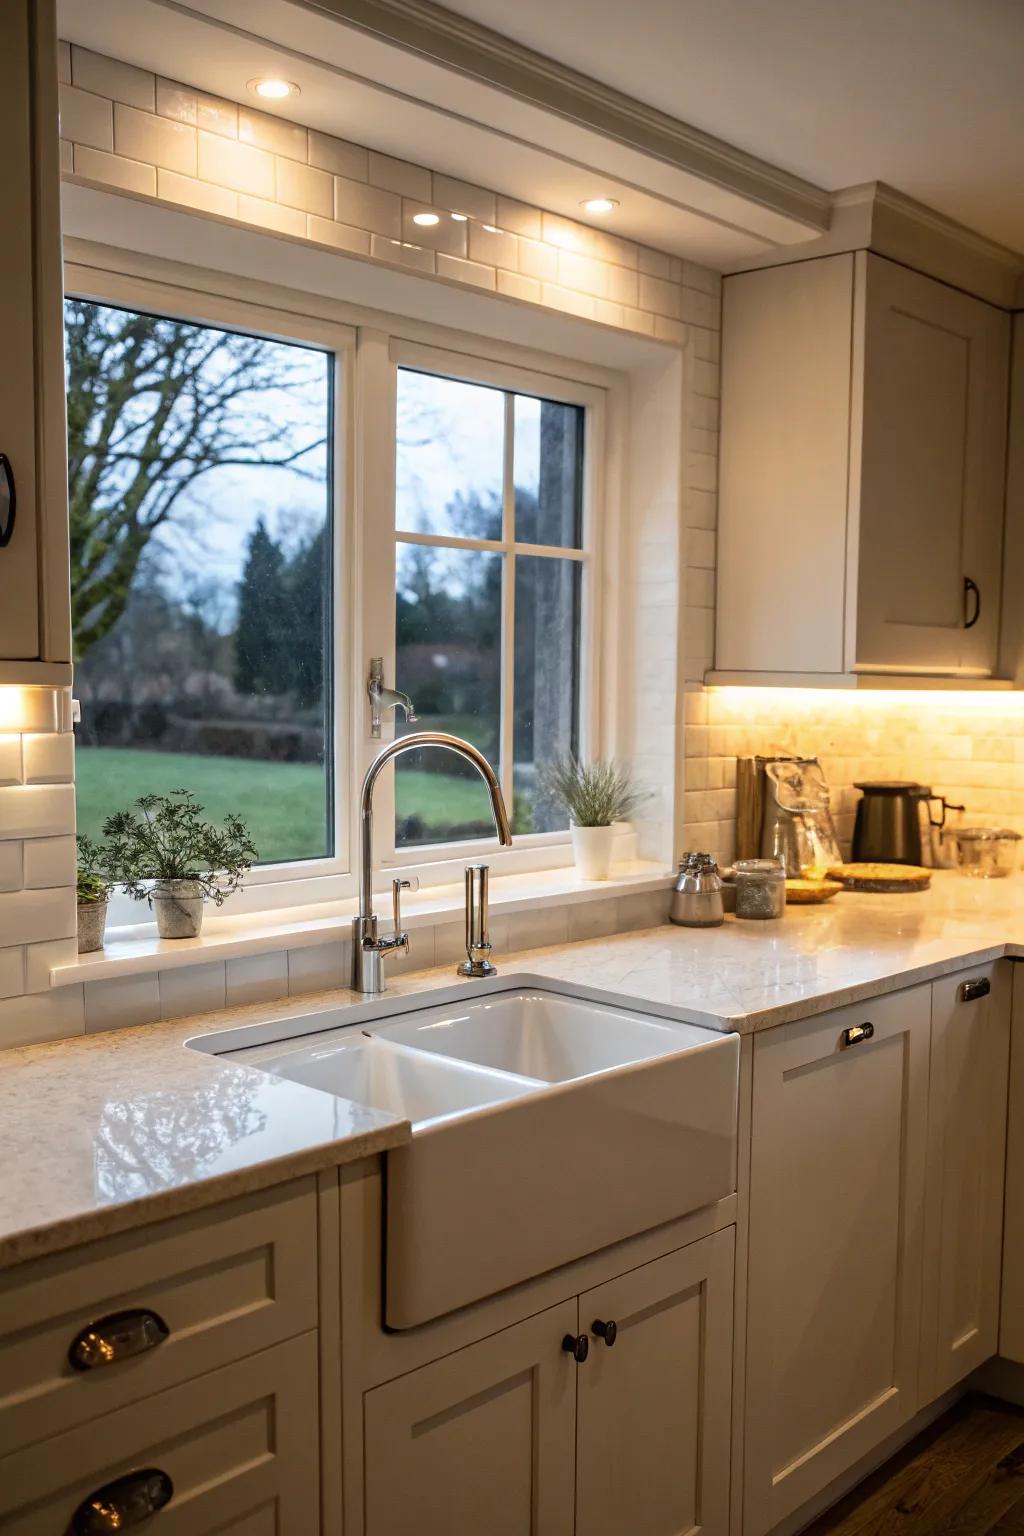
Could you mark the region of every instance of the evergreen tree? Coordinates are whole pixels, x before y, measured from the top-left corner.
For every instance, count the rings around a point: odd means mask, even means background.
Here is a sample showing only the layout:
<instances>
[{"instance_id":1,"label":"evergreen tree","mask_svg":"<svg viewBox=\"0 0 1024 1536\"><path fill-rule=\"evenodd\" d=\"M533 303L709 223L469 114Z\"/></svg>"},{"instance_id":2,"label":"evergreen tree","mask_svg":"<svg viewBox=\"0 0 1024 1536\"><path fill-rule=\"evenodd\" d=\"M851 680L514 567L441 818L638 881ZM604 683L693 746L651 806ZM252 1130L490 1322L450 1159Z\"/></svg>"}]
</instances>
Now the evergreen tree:
<instances>
[{"instance_id":1,"label":"evergreen tree","mask_svg":"<svg viewBox=\"0 0 1024 1536\"><path fill-rule=\"evenodd\" d=\"M239 693L283 694L290 689L292 668L292 640L286 562L280 545L272 538L261 516L249 537L245 566L240 584L238 622L235 640L234 684Z\"/></svg>"},{"instance_id":2,"label":"evergreen tree","mask_svg":"<svg viewBox=\"0 0 1024 1536\"><path fill-rule=\"evenodd\" d=\"M328 569L326 564L327 546L325 528L321 527L300 549L288 568L288 591L292 617L289 640L291 655L291 684L300 707L307 708L319 703L323 694L325 654L329 654L330 646L326 624L327 612Z\"/></svg>"}]
</instances>

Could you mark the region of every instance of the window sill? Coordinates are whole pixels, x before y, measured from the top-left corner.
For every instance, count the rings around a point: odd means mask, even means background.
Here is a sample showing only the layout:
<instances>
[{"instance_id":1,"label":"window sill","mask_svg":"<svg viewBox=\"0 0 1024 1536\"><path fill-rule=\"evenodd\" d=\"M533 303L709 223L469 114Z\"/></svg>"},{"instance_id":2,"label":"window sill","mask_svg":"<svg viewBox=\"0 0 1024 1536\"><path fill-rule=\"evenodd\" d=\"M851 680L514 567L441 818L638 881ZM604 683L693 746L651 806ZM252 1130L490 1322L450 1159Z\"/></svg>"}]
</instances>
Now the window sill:
<instances>
[{"instance_id":1,"label":"window sill","mask_svg":"<svg viewBox=\"0 0 1024 1536\"><path fill-rule=\"evenodd\" d=\"M357 908L355 899L263 913L231 915L227 910L207 912L201 937L185 940L160 940L152 923L109 930L104 949L50 969L50 986L57 987L197 965L238 957L309 946L335 940L347 940ZM637 862L622 865L608 881L583 881L572 868L491 877L490 908L493 917L533 910L667 889L675 873L653 862ZM428 888L406 896L403 905L407 928L412 932L461 919L465 892L461 884Z\"/></svg>"}]
</instances>

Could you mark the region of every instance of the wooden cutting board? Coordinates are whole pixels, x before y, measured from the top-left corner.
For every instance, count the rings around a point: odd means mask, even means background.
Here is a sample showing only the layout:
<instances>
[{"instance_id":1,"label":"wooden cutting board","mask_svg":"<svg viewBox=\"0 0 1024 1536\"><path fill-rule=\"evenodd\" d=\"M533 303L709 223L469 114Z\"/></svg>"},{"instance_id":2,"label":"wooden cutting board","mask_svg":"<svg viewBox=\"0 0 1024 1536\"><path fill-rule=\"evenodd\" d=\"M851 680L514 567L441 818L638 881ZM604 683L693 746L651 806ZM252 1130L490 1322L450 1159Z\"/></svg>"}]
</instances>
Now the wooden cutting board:
<instances>
[{"instance_id":1,"label":"wooden cutting board","mask_svg":"<svg viewBox=\"0 0 1024 1536\"><path fill-rule=\"evenodd\" d=\"M932 870L908 865L863 862L838 865L828 869L829 878L839 881L846 890L873 893L894 893L926 890L930 886Z\"/></svg>"}]
</instances>

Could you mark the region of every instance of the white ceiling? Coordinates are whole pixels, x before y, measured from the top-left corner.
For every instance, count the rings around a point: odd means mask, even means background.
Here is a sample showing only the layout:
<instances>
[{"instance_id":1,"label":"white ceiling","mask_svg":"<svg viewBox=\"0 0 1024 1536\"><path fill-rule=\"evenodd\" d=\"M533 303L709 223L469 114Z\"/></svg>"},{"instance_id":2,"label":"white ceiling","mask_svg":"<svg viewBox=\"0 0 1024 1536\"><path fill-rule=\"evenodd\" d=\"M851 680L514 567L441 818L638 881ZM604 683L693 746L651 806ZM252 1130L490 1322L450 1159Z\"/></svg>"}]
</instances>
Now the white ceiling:
<instances>
[{"instance_id":1,"label":"white ceiling","mask_svg":"<svg viewBox=\"0 0 1024 1536\"><path fill-rule=\"evenodd\" d=\"M1024 4L1019 0L627 0L445 0L448 8L828 190L880 179L996 241L1024 253Z\"/></svg>"}]
</instances>

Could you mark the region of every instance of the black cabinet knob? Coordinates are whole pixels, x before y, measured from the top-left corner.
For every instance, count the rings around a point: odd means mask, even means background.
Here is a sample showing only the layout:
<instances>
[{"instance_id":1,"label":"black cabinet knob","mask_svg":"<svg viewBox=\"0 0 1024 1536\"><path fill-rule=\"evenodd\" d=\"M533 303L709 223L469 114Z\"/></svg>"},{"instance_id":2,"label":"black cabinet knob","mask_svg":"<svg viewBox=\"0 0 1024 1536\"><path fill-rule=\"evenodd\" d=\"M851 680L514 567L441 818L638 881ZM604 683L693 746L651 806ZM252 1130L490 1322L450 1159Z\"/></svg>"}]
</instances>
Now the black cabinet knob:
<instances>
[{"instance_id":1,"label":"black cabinet knob","mask_svg":"<svg viewBox=\"0 0 1024 1536\"><path fill-rule=\"evenodd\" d=\"M613 1320L599 1320L592 1322L592 1332L598 1337L603 1339L607 1347L612 1348L617 1340L617 1323Z\"/></svg>"},{"instance_id":2,"label":"black cabinet knob","mask_svg":"<svg viewBox=\"0 0 1024 1536\"><path fill-rule=\"evenodd\" d=\"M572 1335L567 1333L562 1339L562 1349L572 1355L577 1364L585 1363L589 1353L589 1340L587 1334Z\"/></svg>"}]
</instances>

